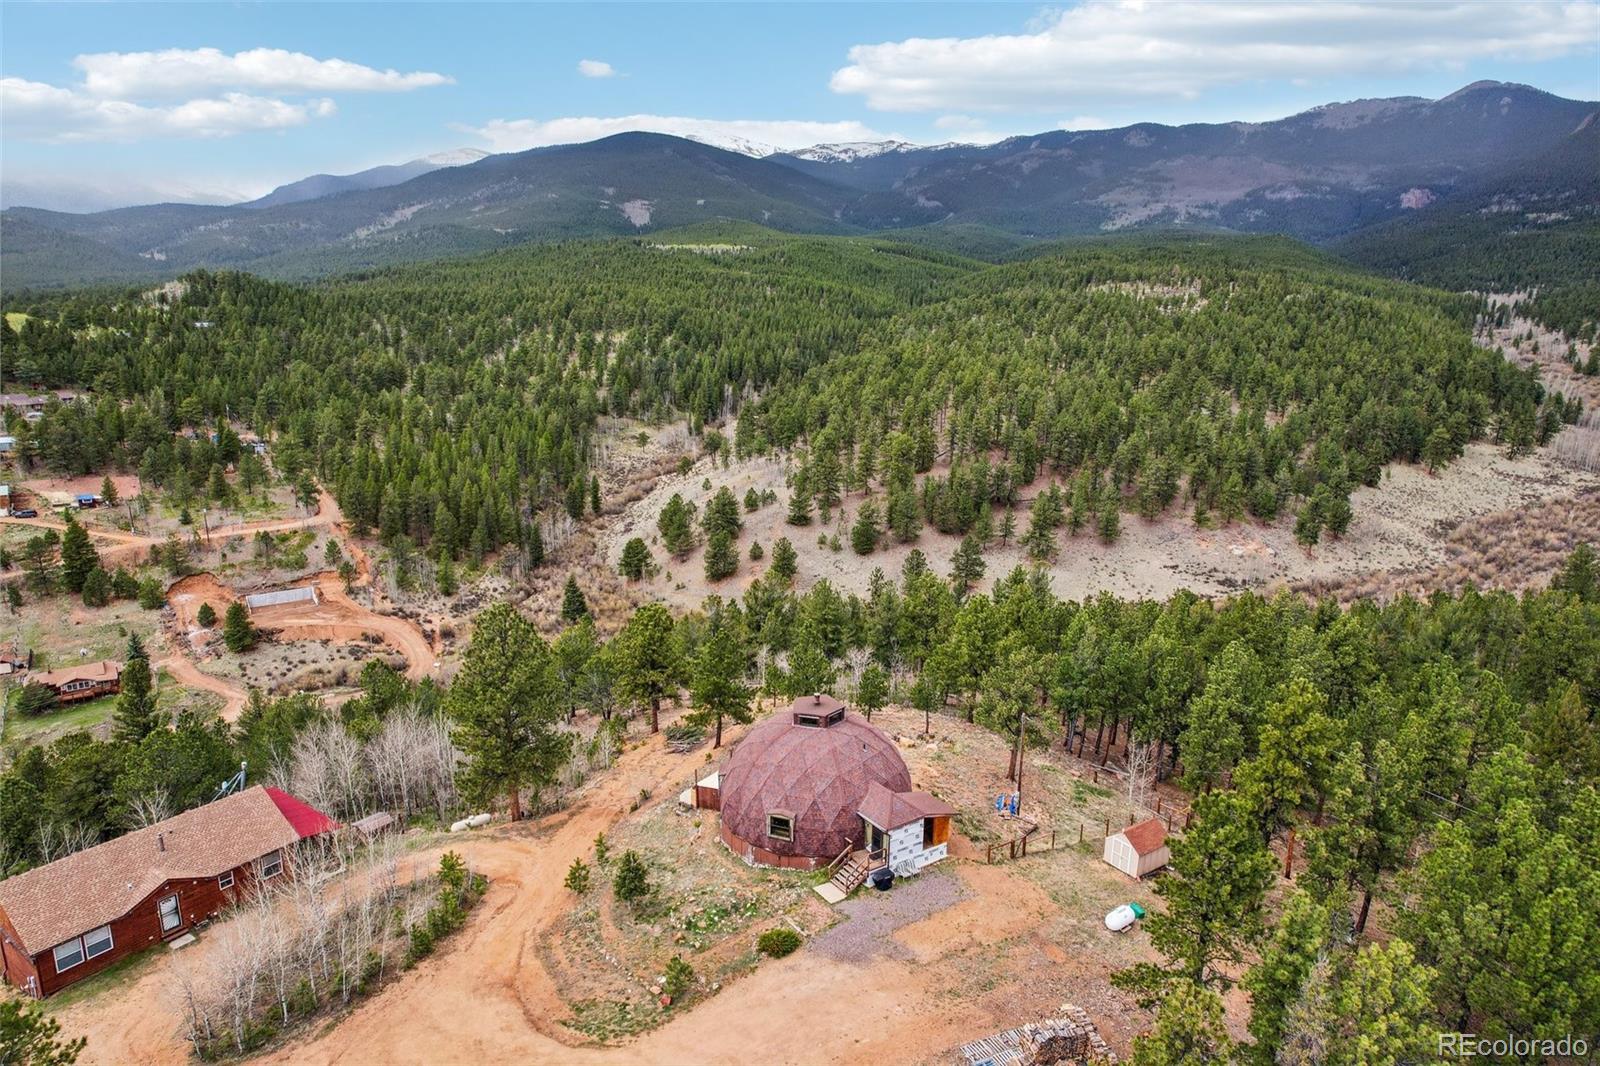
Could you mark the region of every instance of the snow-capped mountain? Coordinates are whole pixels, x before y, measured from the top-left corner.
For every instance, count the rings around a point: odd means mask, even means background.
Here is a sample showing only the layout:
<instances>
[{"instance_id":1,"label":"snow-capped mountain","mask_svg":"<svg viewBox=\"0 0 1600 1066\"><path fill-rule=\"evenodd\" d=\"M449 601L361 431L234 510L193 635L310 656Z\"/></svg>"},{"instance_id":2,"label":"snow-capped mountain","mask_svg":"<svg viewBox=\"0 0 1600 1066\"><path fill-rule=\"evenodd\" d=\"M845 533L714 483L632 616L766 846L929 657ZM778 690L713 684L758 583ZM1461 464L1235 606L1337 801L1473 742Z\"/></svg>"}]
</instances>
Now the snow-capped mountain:
<instances>
[{"instance_id":1,"label":"snow-capped mountain","mask_svg":"<svg viewBox=\"0 0 1600 1066\"><path fill-rule=\"evenodd\" d=\"M918 150L924 146L896 140L874 142L844 142L828 144L820 144L787 153L795 158L822 163L850 163L892 153L901 153Z\"/></svg>"},{"instance_id":2,"label":"snow-capped mountain","mask_svg":"<svg viewBox=\"0 0 1600 1066\"><path fill-rule=\"evenodd\" d=\"M470 147L463 147L427 155L411 162L431 164L438 167L454 166L470 164L486 157L491 154L487 151Z\"/></svg>"}]
</instances>

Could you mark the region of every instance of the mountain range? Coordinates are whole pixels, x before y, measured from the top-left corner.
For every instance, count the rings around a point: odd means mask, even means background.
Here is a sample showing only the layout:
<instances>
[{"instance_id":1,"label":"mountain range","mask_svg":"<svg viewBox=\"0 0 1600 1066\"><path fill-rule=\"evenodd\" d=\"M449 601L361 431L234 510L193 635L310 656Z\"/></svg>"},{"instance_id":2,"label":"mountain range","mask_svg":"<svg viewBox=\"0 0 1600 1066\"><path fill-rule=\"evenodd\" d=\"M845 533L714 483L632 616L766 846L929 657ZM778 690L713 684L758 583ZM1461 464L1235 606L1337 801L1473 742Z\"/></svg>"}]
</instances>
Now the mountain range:
<instances>
[{"instance_id":1,"label":"mountain range","mask_svg":"<svg viewBox=\"0 0 1600 1066\"><path fill-rule=\"evenodd\" d=\"M843 234L901 230L998 233L1023 241L1166 226L1283 233L1314 243L1359 242L1363 233L1397 227L1406 232L1494 204L1495 189L1545 183L1538 195L1513 196L1491 212L1491 227L1562 227L1592 223L1599 208L1596 103L1569 100L1526 86L1480 81L1438 100L1405 97L1332 104L1273 122L1134 126L1098 131L1054 131L982 145L838 144L762 155L758 145L739 151L661 134L625 133L590 142L478 158L436 157L345 176L319 175L281 187L262 199L234 206L163 204L78 215L16 206L0 215L0 264L7 289L150 279L212 265L296 278L484 250L532 241L633 234L717 219L746 220L789 231ZM1552 171L1547 161L1560 157L1575 163Z\"/></svg>"}]
</instances>

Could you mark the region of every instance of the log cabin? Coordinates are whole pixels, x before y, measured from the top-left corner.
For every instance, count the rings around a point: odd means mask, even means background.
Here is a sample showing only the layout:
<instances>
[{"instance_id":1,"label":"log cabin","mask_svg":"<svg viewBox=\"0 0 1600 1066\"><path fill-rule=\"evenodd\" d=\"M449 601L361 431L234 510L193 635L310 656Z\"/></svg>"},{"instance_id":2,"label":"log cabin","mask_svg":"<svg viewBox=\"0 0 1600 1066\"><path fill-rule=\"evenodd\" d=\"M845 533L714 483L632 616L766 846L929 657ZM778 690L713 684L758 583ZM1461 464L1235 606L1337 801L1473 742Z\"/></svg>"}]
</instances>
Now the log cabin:
<instances>
[{"instance_id":1,"label":"log cabin","mask_svg":"<svg viewBox=\"0 0 1600 1066\"><path fill-rule=\"evenodd\" d=\"M0 962L5 980L27 994L41 999L102 970L130 954L179 937L218 913L254 886L292 872L294 848L300 841L336 830L337 823L295 797L271 787L256 786L0 881Z\"/></svg>"}]
</instances>

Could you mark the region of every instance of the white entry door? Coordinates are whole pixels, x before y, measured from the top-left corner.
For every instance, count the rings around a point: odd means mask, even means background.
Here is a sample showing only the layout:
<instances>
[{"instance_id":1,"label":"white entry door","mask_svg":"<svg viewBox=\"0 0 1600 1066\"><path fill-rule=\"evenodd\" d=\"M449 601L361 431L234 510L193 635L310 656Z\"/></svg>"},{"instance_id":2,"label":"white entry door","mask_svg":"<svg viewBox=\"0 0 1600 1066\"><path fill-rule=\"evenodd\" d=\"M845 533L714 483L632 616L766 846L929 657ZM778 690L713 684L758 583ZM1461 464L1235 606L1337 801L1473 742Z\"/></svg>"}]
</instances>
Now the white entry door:
<instances>
[{"instance_id":1,"label":"white entry door","mask_svg":"<svg viewBox=\"0 0 1600 1066\"><path fill-rule=\"evenodd\" d=\"M179 897L175 894L160 900L158 906L159 910L161 931L163 935L177 930L181 924L181 915L179 905Z\"/></svg>"}]
</instances>

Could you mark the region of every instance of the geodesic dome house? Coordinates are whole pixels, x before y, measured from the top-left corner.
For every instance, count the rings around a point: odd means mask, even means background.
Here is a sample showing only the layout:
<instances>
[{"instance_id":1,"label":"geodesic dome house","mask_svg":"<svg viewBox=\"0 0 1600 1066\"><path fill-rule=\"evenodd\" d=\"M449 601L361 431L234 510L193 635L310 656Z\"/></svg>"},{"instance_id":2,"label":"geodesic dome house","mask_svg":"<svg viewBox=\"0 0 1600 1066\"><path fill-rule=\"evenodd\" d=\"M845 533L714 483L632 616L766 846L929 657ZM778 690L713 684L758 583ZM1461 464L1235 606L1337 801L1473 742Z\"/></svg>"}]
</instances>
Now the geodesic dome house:
<instances>
[{"instance_id":1,"label":"geodesic dome house","mask_svg":"<svg viewBox=\"0 0 1600 1066\"><path fill-rule=\"evenodd\" d=\"M910 772L890 737L828 695L799 697L790 709L759 723L734 749L718 777L722 838L732 851L750 863L808 869L828 864L847 847L860 848L867 834L859 809L871 785L877 784L895 794L911 791Z\"/></svg>"}]
</instances>

